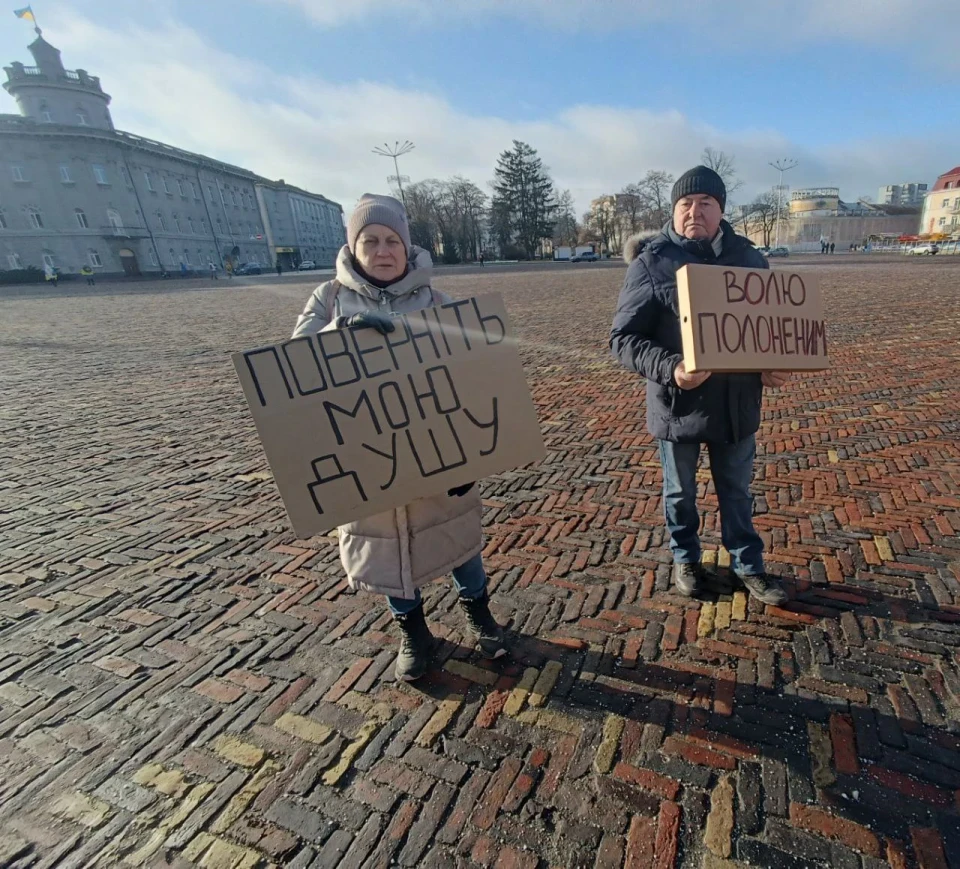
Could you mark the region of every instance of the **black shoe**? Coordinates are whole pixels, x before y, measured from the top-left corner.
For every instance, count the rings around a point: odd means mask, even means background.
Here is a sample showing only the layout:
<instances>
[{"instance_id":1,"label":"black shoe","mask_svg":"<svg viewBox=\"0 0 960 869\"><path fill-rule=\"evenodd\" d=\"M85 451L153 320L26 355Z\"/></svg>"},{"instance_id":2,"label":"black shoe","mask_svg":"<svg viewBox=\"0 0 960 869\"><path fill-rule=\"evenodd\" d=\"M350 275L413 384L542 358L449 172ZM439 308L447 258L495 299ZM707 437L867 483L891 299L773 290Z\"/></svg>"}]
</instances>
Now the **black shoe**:
<instances>
[{"instance_id":1,"label":"black shoe","mask_svg":"<svg viewBox=\"0 0 960 869\"><path fill-rule=\"evenodd\" d=\"M703 571L699 562L697 563L674 563L672 574L673 584L680 593L688 597L694 597L701 591L703 579Z\"/></svg>"},{"instance_id":2,"label":"black shoe","mask_svg":"<svg viewBox=\"0 0 960 869\"><path fill-rule=\"evenodd\" d=\"M765 604L775 606L781 606L789 600L788 595L776 579L763 573L751 575L738 575L739 580L749 592L751 596Z\"/></svg>"},{"instance_id":3,"label":"black shoe","mask_svg":"<svg viewBox=\"0 0 960 869\"><path fill-rule=\"evenodd\" d=\"M503 629L498 625L489 609L489 597L485 590L481 597L474 599L459 597L459 603L465 614L469 631L476 637L478 646L484 657L496 659L506 655L507 651Z\"/></svg>"},{"instance_id":4,"label":"black shoe","mask_svg":"<svg viewBox=\"0 0 960 869\"><path fill-rule=\"evenodd\" d=\"M426 625L422 602L417 608L405 614L395 616L401 635L401 642L395 666L395 675L398 680L410 682L422 677L429 667L436 642Z\"/></svg>"}]
</instances>

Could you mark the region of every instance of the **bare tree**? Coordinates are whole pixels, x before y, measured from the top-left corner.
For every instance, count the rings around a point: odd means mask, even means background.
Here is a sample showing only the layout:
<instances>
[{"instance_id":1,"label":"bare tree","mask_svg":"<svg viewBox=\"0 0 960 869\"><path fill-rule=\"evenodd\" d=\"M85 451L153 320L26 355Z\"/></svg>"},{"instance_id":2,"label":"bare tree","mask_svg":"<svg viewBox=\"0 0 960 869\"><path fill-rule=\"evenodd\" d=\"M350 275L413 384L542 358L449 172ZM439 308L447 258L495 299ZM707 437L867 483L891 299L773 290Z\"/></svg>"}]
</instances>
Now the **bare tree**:
<instances>
[{"instance_id":1,"label":"bare tree","mask_svg":"<svg viewBox=\"0 0 960 869\"><path fill-rule=\"evenodd\" d=\"M789 209L779 202L776 190L763 192L747 207L749 214L746 219L749 223L750 231L762 236L763 246L770 247L772 237L776 228L778 209L781 221L789 218Z\"/></svg>"},{"instance_id":2,"label":"bare tree","mask_svg":"<svg viewBox=\"0 0 960 869\"><path fill-rule=\"evenodd\" d=\"M672 212L670 200L670 193L674 180L673 176L666 172L659 170L650 170L637 185L644 200L644 224L646 228L658 229L663 226L670 217Z\"/></svg>"},{"instance_id":3,"label":"bare tree","mask_svg":"<svg viewBox=\"0 0 960 869\"><path fill-rule=\"evenodd\" d=\"M552 240L555 246L571 246L576 245L580 227L577 221L573 197L569 190L554 191L554 197L557 204L557 208Z\"/></svg>"},{"instance_id":4,"label":"bare tree","mask_svg":"<svg viewBox=\"0 0 960 869\"><path fill-rule=\"evenodd\" d=\"M612 195L605 195L593 200L589 211L584 214L583 219L584 227L591 232L594 237L601 244L601 249L609 252L619 249L622 235L619 226L620 221L616 208L616 197Z\"/></svg>"},{"instance_id":5,"label":"bare tree","mask_svg":"<svg viewBox=\"0 0 960 869\"><path fill-rule=\"evenodd\" d=\"M642 228L645 203L644 195L640 185L631 183L625 186L617 197L617 210L620 220L622 231L627 234L634 234Z\"/></svg>"},{"instance_id":6,"label":"bare tree","mask_svg":"<svg viewBox=\"0 0 960 869\"><path fill-rule=\"evenodd\" d=\"M704 165L718 173L721 177L725 185L728 197L743 186L743 182L738 179L735 164L735 155L707 146L702 153L701 158Z\"/></svg>"}]
</instances>

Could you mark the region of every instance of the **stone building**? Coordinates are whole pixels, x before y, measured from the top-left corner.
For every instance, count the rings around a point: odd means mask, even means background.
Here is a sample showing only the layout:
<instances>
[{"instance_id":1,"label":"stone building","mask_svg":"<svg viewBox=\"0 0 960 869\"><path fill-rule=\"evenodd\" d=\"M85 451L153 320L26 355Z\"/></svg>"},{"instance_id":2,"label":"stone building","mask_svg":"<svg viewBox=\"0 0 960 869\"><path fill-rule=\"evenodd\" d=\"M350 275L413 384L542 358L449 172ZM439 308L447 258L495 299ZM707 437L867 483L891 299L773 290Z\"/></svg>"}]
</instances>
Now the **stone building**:
<instances>
[{"instance_id":1,"label":"stone building","mask_svg":"<svg viewBox=\"0 0 960 869\"><path fill-rule=\"evenodd\" d=\"M97 78L82 70L65 70L58 51L40 36L28 47L36 63L30 68L17 61L6 67L5 90L16 100L21 114L0 114L0 270L52 266L65 274L76 273L87 264L100 274L179 271L183 263L190 271L250 262L272 267L278 256L289 267L309 258L321 265L332 265L345 236L341 206L324 197L258 176L251 171L115 129L109 110L110 98Z\"/></svg>"},{"instance_id":2,"label":"stone building","mask_svg":"<svg viewBox=\"0 0 960 869\"><path fill-rule=\"evenodd\" d=\"M960 237L960 166L958 166L939 176L932 189L925 197L920 233L930 235L940 235L948 237Z\"/></svg>"}]
</instances>

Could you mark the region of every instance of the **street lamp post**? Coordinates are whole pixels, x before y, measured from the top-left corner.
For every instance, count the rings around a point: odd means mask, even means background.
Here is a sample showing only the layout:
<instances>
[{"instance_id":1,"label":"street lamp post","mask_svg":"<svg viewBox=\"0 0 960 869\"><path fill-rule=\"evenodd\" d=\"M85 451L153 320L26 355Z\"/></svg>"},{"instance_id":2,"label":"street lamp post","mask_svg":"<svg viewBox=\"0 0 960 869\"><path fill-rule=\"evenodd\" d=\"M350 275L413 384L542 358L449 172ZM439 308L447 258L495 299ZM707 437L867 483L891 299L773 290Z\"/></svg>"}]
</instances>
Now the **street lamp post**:
<instances>
[{"instance_id":1,"label":"street lamp post","mask_svg":"<svg viewBox=\"0 0 960 869\"><path fill-rule=\"evenodd\" d=\"M385 143L383 146L379 146L373 149L373 153L378 155L392 158L395 165L395 176L391 176L388 180L396 180L402 200L405 206L405 198L402 186L402 181L405 177L400 175L397 158L406 154L413 150L415 146L412 142L406 140L402 143L396 141L392 147Z\"/></svg>"},{"instance_id":2,"label":"street lamp post","mask_svg":"<svg viewBox=\"0 0 960 869\"><path fill-rule=\"evenodd\" d=\"M783 173L793 168L798 165L798 161L790 159L782 159L768 164L779 171L778 197L777 204L776 227L776 238L775 247L779 247L779 231L781 211L782 209L781 202Z\"/></svg>"}]
</instances>

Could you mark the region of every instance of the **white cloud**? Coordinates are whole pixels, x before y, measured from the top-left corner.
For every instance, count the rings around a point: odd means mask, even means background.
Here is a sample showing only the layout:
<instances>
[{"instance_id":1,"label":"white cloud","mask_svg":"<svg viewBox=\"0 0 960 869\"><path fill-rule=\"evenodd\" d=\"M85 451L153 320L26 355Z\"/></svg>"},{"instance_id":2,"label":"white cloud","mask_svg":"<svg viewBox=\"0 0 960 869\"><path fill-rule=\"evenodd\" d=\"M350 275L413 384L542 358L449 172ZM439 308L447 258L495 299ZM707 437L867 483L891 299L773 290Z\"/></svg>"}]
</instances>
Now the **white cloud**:
<instances>
[{"instance_id":1,"label":"white cloud","mask_svg":"<svg viewBox=\"0 0 960 869\"><path fill-rule=\"evenodd\" d=\"M772 127L715 129L677 112L576 105L540 121L522 122L472 114L453 106L441 96L370 81L334 83L319 77L285 76L254 60L220 49L191 29L167 18L149 27L98 25L74 12L62 10L46 36L62 50L67 67L89 69L113 96L112 111L118 128L221 159L340 200L348 212L363 191L385 191L392 163L371 153L372 146L400 137L414 140L417 149L402 159L401 171L415 179L463 174L486 188L499 152L519 138L538 148L559 187L572 189L581 212L593 197L618 190L652 168L678 173L695 164L707 144L735 154L746 185L736 198L741 202L777 180L767 161L788 155L802 162L786 179L794 185L838 184L844 197L876 193L877 185L905 180L929 180L957 162L949 137L940 144L902 138L885 142L856 142L814 150L797 147Z\"/></svg>"},{"instance_id":2,"label":"white cloud","mask_svg":"<svg viewBox=\"0 0 960 869\"><path fill-rule=\"evenodd\" d=\"M897 57L911 56L925 65L955 71L960 69L960 21L956 0L727 0L721 4L702 0L483 0L283 0L323 29L374 19L385 24L400 20L415 20L419 26L439 25L469 27L485 19L522 21L543 28L572 31L628 29L636 34L649 27L654 38L657 24L683 25L692 43L713 44L721 54L771 53L771 48L824 50L821 62L843 68L844 58L833 47L842 42L889 50ZM878 76L884 73L883 60L878 61ZM277 0L259 0L272 6Z\"/></svg>"}]
</instances>

